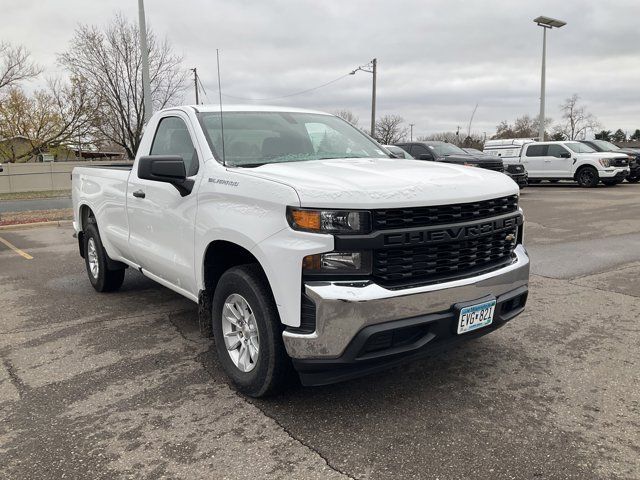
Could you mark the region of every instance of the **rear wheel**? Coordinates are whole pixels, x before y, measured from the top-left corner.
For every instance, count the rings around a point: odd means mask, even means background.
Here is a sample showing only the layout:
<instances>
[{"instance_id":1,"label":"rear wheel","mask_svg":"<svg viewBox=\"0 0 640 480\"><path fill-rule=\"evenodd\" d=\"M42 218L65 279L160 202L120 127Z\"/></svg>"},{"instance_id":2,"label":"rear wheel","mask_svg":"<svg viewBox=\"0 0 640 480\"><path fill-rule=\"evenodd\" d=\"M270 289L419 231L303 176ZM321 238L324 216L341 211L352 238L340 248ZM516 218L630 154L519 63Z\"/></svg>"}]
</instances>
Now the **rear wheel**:
<instances>
[{"instance_id":1,"label":"rear wheel","mask_svg":"<svg viewBox=\"0 0 640 480\"><path fill-rule=\"evenodd\" d=\"M89 279L95 290L99 292L117 291L122 285L125 275L125 269L109 270L108 265L109 259L103 247L97 227L95 223L90 223L83 232L84 242L85 263Z\"/></svg>"},{"instance_id":2,"label":"rear wheel","mask_svg":"<svg viewBox=\"0 0 640 480\"><path fill-rule=\"evenodd\" d=\"M576 175L576 179L578 183L581 187L590 188L596 187L599 181L599 176L597 170L593 167L589 166L585 166L580 169Z\"/></svg>"},{"instance_id":3,"label":"rear wheel","mask_svg":"<svg viewBox=\"0 0 640 480\"><path fill-rule=\"evenodd\" d=\"M223 369L239 391L253 397L260 397L277 393L283 389L290 377L292 370L291 362L286 353L282 338L282 326L274 300L263 272L257 265L244 265L231 268L222 275L215 290L212 305L212 327L219 361Z\"/></svg>"}]
</instances>

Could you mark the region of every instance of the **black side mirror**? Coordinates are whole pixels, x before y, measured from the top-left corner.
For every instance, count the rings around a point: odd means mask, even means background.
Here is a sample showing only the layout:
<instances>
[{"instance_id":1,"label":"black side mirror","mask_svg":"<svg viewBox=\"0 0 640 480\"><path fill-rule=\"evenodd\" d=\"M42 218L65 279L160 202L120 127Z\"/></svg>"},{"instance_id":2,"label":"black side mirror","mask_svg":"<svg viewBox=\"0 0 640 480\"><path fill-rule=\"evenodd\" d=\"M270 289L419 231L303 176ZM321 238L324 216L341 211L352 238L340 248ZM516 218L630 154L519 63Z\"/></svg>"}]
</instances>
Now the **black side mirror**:
<instances>
[{"instance_id":1,"label":"black side mirror","mask_svg":"<svg viewBox=\"0 0 640 480\"><path fill-rule=\"evenodd\" d=\"M434 157L430 154L420 154L418 158L418 159L423 160L434 160Z\"/></svg>"},{"instance_id":2,"label":"black side mirror","mask_svg":"<svg viewBox=\"0 0 640 480\"><path fill-rule=\"evenodd\" d=\"M145 156L140 158L138 162L138 177L141 179L169 183L175 186L181 196L185 196L192 192L195 181L186 177L186 166L182 157L170 155L164 156Z\"/></svg>"},{"instance_id":3,"label":"black side mirror","mask_svg":"<svg viewBox=\"0 0 640 480\"><path fill-rule=\"evenodd\" d=\"M560 158L571 158L571 154L568 152L564 152L560 153Z\"/></svg>"}]
</instances>

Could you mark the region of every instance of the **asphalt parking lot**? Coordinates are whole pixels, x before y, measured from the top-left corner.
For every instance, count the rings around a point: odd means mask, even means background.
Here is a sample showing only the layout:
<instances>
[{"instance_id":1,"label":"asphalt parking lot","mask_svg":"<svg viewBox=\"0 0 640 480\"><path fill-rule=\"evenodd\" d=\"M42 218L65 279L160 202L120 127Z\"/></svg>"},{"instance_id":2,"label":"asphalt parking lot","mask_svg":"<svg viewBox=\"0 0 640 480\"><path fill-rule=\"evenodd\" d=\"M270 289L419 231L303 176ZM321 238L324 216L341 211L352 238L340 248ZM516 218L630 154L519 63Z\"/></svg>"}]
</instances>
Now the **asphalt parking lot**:
<instances>
[{"instance_id":1,"label":"asphalt parking lot","mask_svg":"<svg viewBox=\"0 0 640 480\"><path fill-rule=\"evenodd\" d=\"M527 311L503 329L428 359L356 381L319 388L293 387L286 395L265 400L249 400L232 391L213 355L212 341L198 336L197 306L129 269L123 289L116 294L98 294L90 287L70 226L0 231L0 349L0 477L11 478L307 478L542 479L640 478L640 184L586 189L557 184L523 189L521 202L527 218L526 243L532 257L531 291Z\"/></svg>"}]
</instances>

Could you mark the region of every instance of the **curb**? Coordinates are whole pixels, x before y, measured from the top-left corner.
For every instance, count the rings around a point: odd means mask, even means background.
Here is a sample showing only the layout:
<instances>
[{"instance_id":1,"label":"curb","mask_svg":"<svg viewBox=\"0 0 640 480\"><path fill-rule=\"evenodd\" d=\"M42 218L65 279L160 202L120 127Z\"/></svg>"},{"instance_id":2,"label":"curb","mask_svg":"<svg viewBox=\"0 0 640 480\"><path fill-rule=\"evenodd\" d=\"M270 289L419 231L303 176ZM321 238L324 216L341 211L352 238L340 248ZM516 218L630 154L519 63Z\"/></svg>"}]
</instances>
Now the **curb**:
<instances>
[{"instance_id":1,"label":"curb","mask_svg":"<svg viewBox=\"0 0 640 480\"><path fill-rule=\"evenodd\" d=\"M58 227L72 224L72 220L61 220L57 221L53 221L37 222L18 224L6 225L0 225L0 231L5 230L9 230L13 229L20 230L25 229L42 227L51 226L58 226Z\"/></svg>"}]
</instances>

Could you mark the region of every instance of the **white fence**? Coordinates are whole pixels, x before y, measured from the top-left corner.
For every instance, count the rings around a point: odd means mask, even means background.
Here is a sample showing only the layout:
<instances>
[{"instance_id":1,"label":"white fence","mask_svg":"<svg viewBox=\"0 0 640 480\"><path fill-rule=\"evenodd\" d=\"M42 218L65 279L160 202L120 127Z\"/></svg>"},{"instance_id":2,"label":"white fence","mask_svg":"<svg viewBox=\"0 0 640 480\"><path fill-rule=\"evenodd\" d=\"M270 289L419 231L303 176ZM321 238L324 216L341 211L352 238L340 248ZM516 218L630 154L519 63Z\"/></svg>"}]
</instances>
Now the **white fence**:
<instances>
[{"instance_id":1,"label":"white fence","mask_svg":"<svg viewBox=\"0 0 640 480\"><path fill-rule=\"evenodd\" d=\"M81 161L79 162L59 162L2 164L3 170L0 174L0 193L11 193L33 191L58 190L65 190L71 188L71 184L70 173L75 166L106 165L124 163L123 161Z\"/></svg>"}]
</instances>

